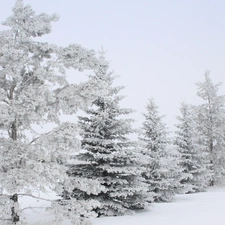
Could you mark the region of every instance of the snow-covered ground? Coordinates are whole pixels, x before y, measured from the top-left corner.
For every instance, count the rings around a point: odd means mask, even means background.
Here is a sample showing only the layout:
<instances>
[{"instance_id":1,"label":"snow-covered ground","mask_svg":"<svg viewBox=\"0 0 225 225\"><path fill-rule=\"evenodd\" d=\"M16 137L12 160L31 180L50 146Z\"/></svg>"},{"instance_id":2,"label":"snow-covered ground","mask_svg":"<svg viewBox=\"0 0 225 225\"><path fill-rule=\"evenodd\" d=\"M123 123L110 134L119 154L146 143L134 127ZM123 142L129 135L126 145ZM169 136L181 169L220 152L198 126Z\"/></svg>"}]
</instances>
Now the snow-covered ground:
<instances>
[{"instance_id":1,"label":"snow-covered ground","mask_svg":"<svg viewBox=\"0 0 225 225\"><path fill-rule=\"evenodd\" d=\"M144 210L138 211L135 215L131 216L112 217L108 217L98 218L92 219L93 225L225 225L225 188L210 188L207 192L194 194L184 195L177 195L172 203L156 203L151 205L148 210ZM27 209L25 214L28 224L29 225L36 225L40 224L48 225L52 225L52 221L53 215L50 215L49 212L45 212L42 208L37 208L33 210ZM50 203L24 197L22 206L24 207L34 206L39 207L48 206ZM63 225L70 225L69 221L64 221Z\"/></svg>"},{"instance_id":2,"label":"snow-covered ground","mask_svg":"<svg viewBox=\"0 0 225 225\"><path fill-rule=\"evenodd\" d=\"M225 225L225 188L216 189L214 188L208 190L208 192L186 195L179 195L175 197L174 202L168 203L161 203L153 204L148 210L137 212L134 216L112 217L92 219L94 225Z\"/></svg>"}]
</instances>

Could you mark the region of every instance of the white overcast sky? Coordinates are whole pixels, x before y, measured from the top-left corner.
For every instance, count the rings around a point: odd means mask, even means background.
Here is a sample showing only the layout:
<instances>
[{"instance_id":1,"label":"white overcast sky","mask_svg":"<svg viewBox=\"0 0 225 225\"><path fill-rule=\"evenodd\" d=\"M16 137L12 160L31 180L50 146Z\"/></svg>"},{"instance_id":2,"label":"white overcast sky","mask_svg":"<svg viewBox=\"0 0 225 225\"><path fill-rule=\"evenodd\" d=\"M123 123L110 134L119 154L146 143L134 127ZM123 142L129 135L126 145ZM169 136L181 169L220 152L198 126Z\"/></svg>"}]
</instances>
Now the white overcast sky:
<instances>
[{"instance_id":1,"label":"white overcast sky","mask_svg":"<svg viewBox=\"0 0 225 225\"><path fill-rule=\"evenodd\" d=\"M145 107L148 98L154 97L161 113L166 115L165 121L171 129L179 112L180 101L185 100L189 103L196 104L200 101L196 94L196 82L203 81L204 70L211 69L211 77L214 83L223 82L221 93L225 95L225 0L81 0L24 0L24 4L30 4L37 13L45 12L51 14L55 12L60 15L60 20L53 24L52 33L44 38L47 41L61 45L72 43L80 44L89 49L100 50L102 46L107 50L107 59L111 61L111 68L119 77L115 84L127 86L122 93L127 96L121 105L134 109L138 112L132 116L137 120L136 126L140 125L143 120L141 113L145 111ZM11 14L11 9L16 0L2 1L1 5L0 22Z\"/></svg>"}]
</instances>

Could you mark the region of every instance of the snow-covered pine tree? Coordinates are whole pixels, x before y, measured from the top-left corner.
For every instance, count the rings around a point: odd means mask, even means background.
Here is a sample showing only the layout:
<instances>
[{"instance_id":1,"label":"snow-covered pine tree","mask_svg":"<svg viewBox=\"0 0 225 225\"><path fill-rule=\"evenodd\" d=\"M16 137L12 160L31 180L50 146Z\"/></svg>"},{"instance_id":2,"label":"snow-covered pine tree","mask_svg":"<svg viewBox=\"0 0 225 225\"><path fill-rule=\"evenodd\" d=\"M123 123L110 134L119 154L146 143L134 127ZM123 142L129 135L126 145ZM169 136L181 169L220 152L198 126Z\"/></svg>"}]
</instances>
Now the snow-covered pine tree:
<instances>
[{"instance_id":1,"label":"snow-covered pine tree","mask_svg":"<svg viewBox=\"0 0 225 225\"><path fill-rule=\"evenodd\" d=\"M61 124L59 118L60 113L73 114L80 108L85 107L97 98L97 93L104 89L100 80L96 77L84 83L76 84L69 84L66 78L66 69L97 71L100 65L96 53L76 44L65 47L60 47L39 41L35 39L51 32L51 22L58 20L58 15L36 14L30 6L24 6L22 0L17 0L13 9L13 14L2 24L10 28L0 32L0 152L0 220L6 220L14 224L23 224L21 220L26 210L20 208L21 197L26 196L38 198L37 193L50 189L59 194L63 191L61 183L68 190L75 186L90 192L97 193L102 190L96 181L90 181L88 186L85 180L68 177L66 163L72 152L79 148L79 141L75 138L78 133L78 128L76 124L67 122ZM63 216L69 216L73 224L82 223L87 216L91 215L92 204L83 201L77 202L75 198L68 201L61 201L47 200L52 203L50 210L54 211L56 216L52 224L59 224ZM33 129L35 124L43 126L49 123L55 124L55 128L46 133L42 131L38 132Z\"/></svg>"},{"instance_id":2,"label":"snow-covered pine tree","mask_svg":"<svg viewBox=\"0 0 225 225\"><path fill-rule=\"evenodd\" d=\"M145 118L140 134L139 139L143 146L141 152L145 156L146 162L144 168L143 176L146 180L148 187L148 191L151 197L153 191L155 195L153 201L170 201L177 190L180 186L179 184L180 168L178 165L178 157L177 155L170 146L170 141L168 136L168 132L166 126L162 120L163 117L159 115L158 108L153 99L151 98L148 102L146 109L147 109L147 112L143 114Z\"/></svg>"},{"instance_id":3,"label":"snow-covered pine tree","mask_svg":"<svg viewBox=\"0 0 225 225\"><path fill-rule=\"evenodd\" d=\"M194 107L184 102L181 105L180 110L181 116L177 116L178 124L176 124L176 128L174 144L177 150L180 154L180 165L183 169L183 173L181 175L181 181L182 188L184 193L191 193L203 191L205 190L209 183L210 176L210 172L208 171L209 167L209 163L208 156L206 149L205 136L198 132L197 128L196 119L196 111Z\"/></svg>"},{"instance_id":4,"label":"snow-covered pine tree","mask_svg":"<svg viewBox=\"0 0 225 225\"><path fill-rule=\"evenodd\" d=\"M197 95L203 99L204 103L198 107L198 118L199 128L198 128L207 139L208 150L212 167L211 167L213 175L211 181L211 185L222 183L225 183L225 96L218 94L220 83L216 84L213 83L209 75L209 71L206 71L204 75L206 79L202 82L197 83L198 89Z\"/></svg>"},{"instance_id":5,"label":"snow-covered pine tree","mask_svg":"<svg viewBox=\"0 0 225 225\"><path fill-rule=\"evenodd\" d=\"M75 188L71 196L75 198L84 200L91 199L97 200L102 204L95 210L99 215L110 216L122 215L130 213L135 209L144 208L146 204L145 195L146 190L138 167L139 160L135 153L135 146L129 139L128 135L132 133L131 124L132 120L126 117L133 111L130 109L121 108L119 104L123 97L118 94L123 87L113 87L113 82L115 78L111 72L108 72L109 68L108 62L105 61L104 56L101 56L105 66L95 75L108 83L106 89L108 90L107 94L103 95L93 102L93 106L85 110L87 116L79 117L79 122L81 130L82 142L82 149L86 151L77 157L80 163L73 165L68 173L72 176L83 177L99 181L106 189L98 194L93 194L89 192L80 190ZM69 198L69 192L65 197Z\"/></svg>"}]
</instances>

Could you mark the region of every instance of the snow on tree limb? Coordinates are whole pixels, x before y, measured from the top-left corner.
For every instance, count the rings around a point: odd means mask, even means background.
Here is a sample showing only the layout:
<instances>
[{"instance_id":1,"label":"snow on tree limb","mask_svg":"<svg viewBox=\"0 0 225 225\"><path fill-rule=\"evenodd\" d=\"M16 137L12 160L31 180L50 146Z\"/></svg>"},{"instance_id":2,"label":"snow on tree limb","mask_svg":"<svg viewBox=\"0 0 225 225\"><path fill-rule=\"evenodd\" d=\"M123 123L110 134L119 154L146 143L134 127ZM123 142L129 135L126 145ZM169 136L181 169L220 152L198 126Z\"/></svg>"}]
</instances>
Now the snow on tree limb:
<instances>
[{"instance_id":1,"label":"snow on tree limb","mask_svg":"<svg viewBox=\"0 0 225 225\"><path fill-rule=\"evenodd\" d=\"M72 122L62 123L59 117L61 113L73 115L79 109L87 107L100 95L104 92L104 83L95 77L90 77L86 83L70 84L67 80L67 68L79 71L87 70L97 74L101 67L101 61L95 51L87 49L79 45L74 44L64 47L38 41L35 38L51 33L51 23L57 21L59 17L55 14L49 15L42 13L37 15L29 5L25 6L22 0L17 0L13 10L13 14L2 23L10 29L0 32L0 128L1 132L0 153L0 176L1 194L6 194L2 200L5 204L0 206L0 217L4 218L6 214L12 216L12 221L20 223L18 220L20 216L19 201L18 197L20 193L31 195L33 191L46 191L47 187L61 195L63 189L77 186L84 188L91 193L96 193L102 189L93 181L93 186L88 186L85 180L80 180L79 185L76 179L69 178L66 172L68 160L72 154L79 149L80 144L77 138L78 132L78 126ZM89 209L98 203L90 202L84 203L82 208L77 207L78 201L74 200L64 202L74 209L75 214L70 213L71 220L75 223L82 220L78 218L82 215L89 215ZM43 125L54 122L56 128L48 132L43 131L39 133L34 131L33 125ZM54 201L54 212L60 217L59 209L66 209L62 213L67 214L68 206L57 205Z\"/></svg>"}]
</instances>

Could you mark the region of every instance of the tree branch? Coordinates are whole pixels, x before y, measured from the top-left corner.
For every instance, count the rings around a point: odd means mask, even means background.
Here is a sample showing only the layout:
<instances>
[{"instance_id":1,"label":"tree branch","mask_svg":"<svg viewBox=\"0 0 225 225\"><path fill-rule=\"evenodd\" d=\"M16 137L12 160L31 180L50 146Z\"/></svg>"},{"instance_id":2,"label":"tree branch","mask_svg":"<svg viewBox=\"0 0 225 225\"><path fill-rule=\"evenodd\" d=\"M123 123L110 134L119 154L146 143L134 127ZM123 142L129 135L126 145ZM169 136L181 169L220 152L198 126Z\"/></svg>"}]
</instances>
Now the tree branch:
<instances>
[{"instance_id":1,"label":"tree branch","mask_svg":"<svg viewBox=\"0 0 225 225\"><path fill-rule=\"evenodd\" d=\"M52 202L53 200L48 199L36 196L35 196L31 194L26 194L20 193L22 194L18 194L18 196L26 196L34 198L41 200L48 201L48 202Z\"/></svg>"},{"instance_id":2,"label":"tree branch","mask_svg":"<svg viewBox=\"0 0 225 225\"><path fill-rule=\"evenodd\" d=\"M7 219L1 218L0 216L0 220L3 221L11 221L12 219L11 218Z\"/></svg>"},{"instance_id":3,"label":"tree branch","mask_svg":"<svg viewBox=\"0 0 225 225\"><path fill-rule=\"evenodd\" d=\"M25 210L30 209L34 211L34 209L40 209L47 208L47 205L46 207L44 206L36 207L28 206L30 207L26 207L20 210L21 212Z\"/></svg>"},{"instance_id":4,"label":"tree branch","mask_svg":"<svg viewBox=\"0 0 225 225\"><path fill-rule=\"evenodd\" d=\"M29 144L30 145L37 140L43 135L47 135L52 131L50 131L44 134L40 134L40 136L33 139Z\"/></svg>"},{"instance_id":5,"label":"tree branch","mask_svg":"<svg viewBox=\"0 0 225 225\"><path fill-rule=\"evenodd\" d=\"M13 195L4 194L0 194L0 197L4 196L7 197L11 197Z\"/></svg>"}]
</instances>

